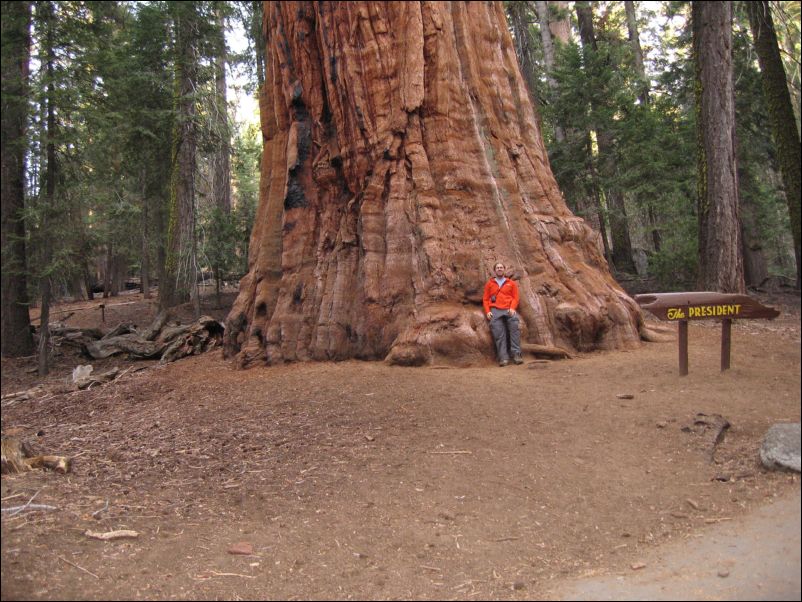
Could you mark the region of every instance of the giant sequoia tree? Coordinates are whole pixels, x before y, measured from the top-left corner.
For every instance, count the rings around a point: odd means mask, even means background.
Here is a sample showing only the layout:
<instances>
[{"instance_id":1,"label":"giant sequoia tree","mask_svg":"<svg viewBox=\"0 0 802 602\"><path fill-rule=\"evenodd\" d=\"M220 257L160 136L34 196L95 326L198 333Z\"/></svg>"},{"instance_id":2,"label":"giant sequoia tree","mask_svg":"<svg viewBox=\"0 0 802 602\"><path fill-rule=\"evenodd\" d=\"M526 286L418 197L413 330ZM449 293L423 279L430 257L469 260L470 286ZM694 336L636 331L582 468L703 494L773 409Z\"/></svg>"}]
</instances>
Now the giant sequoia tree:
<instances>
[{"instance_id":1,"label":"giant sequoia tree","mask_svg":"<svg viewBox=\"0 0 802 602\"><path fill-rule=\"evenodd\" d=\"M350 358L386 359L393 364L422 364L437 359L464 361L494 354L480 304L483 285L497 258L512 265L520 282L524 336L529 342L585 350L637 345L642 318L637 306L611 277L592 230L568 210L553 178L538 124L516 61L501 2L275 2L264 4L268 79L260 97L264 146L260 205L250 244L249 269L227 321L226 354L238 354L239 362Z\"/></svg>"}]
</instances>

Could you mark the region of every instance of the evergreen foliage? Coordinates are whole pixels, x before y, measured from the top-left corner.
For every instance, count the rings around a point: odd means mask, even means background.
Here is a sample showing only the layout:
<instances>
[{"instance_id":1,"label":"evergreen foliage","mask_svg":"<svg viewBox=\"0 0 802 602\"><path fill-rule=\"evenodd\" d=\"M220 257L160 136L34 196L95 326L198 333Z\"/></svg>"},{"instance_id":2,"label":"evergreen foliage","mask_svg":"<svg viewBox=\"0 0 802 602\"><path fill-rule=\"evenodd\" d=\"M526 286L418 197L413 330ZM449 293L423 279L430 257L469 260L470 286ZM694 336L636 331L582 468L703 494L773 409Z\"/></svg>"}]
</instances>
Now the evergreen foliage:
<instances>
[{"instance_id":1,"label":"evergreen foliage","mask_svg":"<svg viewBox=\"0 0 802 602\"><path fill-rule=\"evenodd\" d=\"M688 2L635 3L650 92L648 105L639 99L642 87L626 37L623 2L594 3L597 52L583 51L579 45L578 23L574 20L573 42L557 49L552 75L557 87L551 88L541 64L536 65L534 76L539 83L537 99L552 168L570 208L594 225L595 213L600 210L602 221L596 226L602 235L611 230L611 209L606 199L616 192L625 195L634 258L640 274L661 290L687 290L694 287L698 276L698 239L696 229L696 121ZM738 164L744 228L765 263L767 276L792 278L795 270L791 232L760 82L760 75L743 6L738 2L734 32L735 83ZM787 70L792 96L799 87L799 52L798 3L770 3L781 14L784 60L797 68ZM528 16L510 14L528 25L529 45L519 44L539 61L543 59L538 23L531 5ZM615 169L605 168L598 146L599 131L609 136ZM567 136L559 141L554 133L562 126ZM518 28L513 32L520 37L524 31Z\"/></svg>"},{"instance_id":2,"label":"evergreen foliage","mask_svg":"<svg viewBox=\"0 0 802 602\"><path fill-rule=\"evenodd\" d=\"M122 279L141 270L144 254L157 262L165 244L166 202L170 179L171 132L175 121L172 40L170 2L123 3L53 2L57 61L53 75L58 128L54 134L59 172L56 207L49 207L48 231L39 236L45 208L39 200L45 166L44 96L49 80L42 66L42 55L35 55L36 68L32 77L34 113L28 143L29 164L27 218L32 274L55 274L58 294L82 295L81 287L98 288L110 272L119 272L111 281L115 294ZM219 147L221 134L209 126L211 112L206 107L200 112L201 154L209 155ZM204 57L213 56L211 3L203 3L205 19L198 46ZM198 107L211 95L212 67L209 57L201 63L201 76L197 79ZM35 18L34 49L41 49L44 23ZM39 249L46 247L52 251L53 258L44 267ZM88 283L75 284L91 273ZM143 234L148 242L142 247Z\"/></svg>"}]
</instances>

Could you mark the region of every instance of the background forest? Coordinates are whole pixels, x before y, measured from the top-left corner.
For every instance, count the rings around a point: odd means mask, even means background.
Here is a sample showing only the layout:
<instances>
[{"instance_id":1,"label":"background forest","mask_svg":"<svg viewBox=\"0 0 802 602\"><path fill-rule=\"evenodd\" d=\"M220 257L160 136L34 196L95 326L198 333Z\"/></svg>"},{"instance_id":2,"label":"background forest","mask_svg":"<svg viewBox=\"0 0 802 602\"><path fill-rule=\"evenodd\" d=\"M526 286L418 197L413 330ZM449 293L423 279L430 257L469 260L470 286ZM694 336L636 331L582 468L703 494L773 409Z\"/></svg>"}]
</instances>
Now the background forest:
<instances>
[{"instance_id":1,"label":"background forest","mask_svg":"<svg viewBox=\"0 0 802 602\"><path fill-rule=\"evenodd\" d=\"M262 136L255 119L231 101L229 89L235 74L252 96L264 81L263 49L260 44L262 2L42 2L2 2L2 84L3 182L2 195L3 355L30 355L33 340L11 336L14 310L40 304L44 323L52 299L116 295L127 286L141 287L147 298L158 285L159 302L164 308L191 300L199 308L198 282L236 282L247 270L248 245L258 200ZM553 171L570 208L600 232L605 255L618 280L630 290L688 290L699 286L699 253L696 80L689 2L508 2L507 13L520 64L539 112ZM799 209L799 165L796 159L796 193L787 197L764 81L747 4L735 1L732 38L737 160L744 278L752 288L774 283L800 284L789 207ZM769 2L794 116L781 128L800 138L800 2Z\"/></svg>"}]
</instances>

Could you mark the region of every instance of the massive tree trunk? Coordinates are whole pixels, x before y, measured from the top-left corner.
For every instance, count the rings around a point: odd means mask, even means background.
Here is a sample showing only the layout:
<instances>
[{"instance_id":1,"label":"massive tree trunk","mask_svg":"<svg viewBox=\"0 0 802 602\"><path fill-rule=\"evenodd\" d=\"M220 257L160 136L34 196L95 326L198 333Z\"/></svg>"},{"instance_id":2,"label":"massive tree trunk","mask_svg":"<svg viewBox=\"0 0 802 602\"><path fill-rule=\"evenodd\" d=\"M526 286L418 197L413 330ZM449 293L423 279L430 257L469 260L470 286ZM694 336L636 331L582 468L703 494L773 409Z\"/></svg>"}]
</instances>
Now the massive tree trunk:
<instances>
[{"instance_id":1,"label":"massive tree trunk","mask_svg":"<svg viewBox=\"0 0 802 602\"><path fill-rule=\"evenodd\" d=\"M738 181L736 164L734 98L732 56L732 3L719 1L699 2L692 2L693 51L696 73L696 99L698 143L698 176L699 268L699 286L704 290L735 293L743 293L745 289L741 244Z\"/></svg>"},{"instance_id":2,"label":"massive tree trunk","mask_svg":"<svg viewBox=\"0 0 802 602\"><path fill-rule=\"evenodd\" d=\"M580 350L634 346L639 342L640 310L611 277L592 230L568 210L552 175L535 116L514 54L501 3L459 2L276 2L265 5L268 54L267 83L260 98L264 146L260 205L251 239L249 269L227 321L225 351L244 365L255 358L266 362L362 358L412 366L440 360L462 363L493 356L493 347L481 306L482 289L496 259L512 265L520 284L525 341Z\"/></svg>"},{"instance_id":3,"label":"massive tree trunk","mask_svg":"<svg viewBox=\"0 0 802 602\"><path fill-rule=\"evenodd\" d=\"M2 219L1 223L2 277L0 315L2 330L0 339L3 356L19 357L31 354L34 347L28 307L25 230L23 217L26 140L25 136L28 111L28 85L30 46L31 2L2 2L2 171L0 175Z\"/></svg>"},{"instance_id":4,"label":"massive tree trunk","mask_svg":"<svg viewBox=\"0 0 802 602\"><path fill-rule=\"evenodd\" d=\"M784 68L782 62L769 4L765 1L747 3L751 28L761 70L762 81L774 140L781 169L790 219L797 269L796 289L800 287L800 277L802 266L800 246L802 223L801 201L802 193L802 154L800 150L799 137Z\"/></svg>"}]
</instances>

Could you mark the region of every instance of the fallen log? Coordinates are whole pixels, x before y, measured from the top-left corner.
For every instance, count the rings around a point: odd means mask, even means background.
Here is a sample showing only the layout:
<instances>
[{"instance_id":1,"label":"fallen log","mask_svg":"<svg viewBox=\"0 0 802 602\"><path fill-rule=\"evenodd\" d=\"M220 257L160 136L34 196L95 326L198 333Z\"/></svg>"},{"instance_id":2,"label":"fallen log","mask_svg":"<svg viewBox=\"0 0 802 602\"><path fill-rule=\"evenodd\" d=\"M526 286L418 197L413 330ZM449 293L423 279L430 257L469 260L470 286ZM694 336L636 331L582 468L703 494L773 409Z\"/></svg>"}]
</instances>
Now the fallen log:
<instances>
[{"instance_id":1,"label":"fallen log","mask_svg":"<svg viewBox=\"0 0 802 602\"><path fill-rule=\"evenodd\" d=\"M84 353L94 359L103 359L119 353L127 353L130 359L160 359L163 364L190 355L202 353L216 346L222 339L224 326L209 316L203 316L192 324L164 327L168 316L160 314L151 326L141 333L135 332L102 338L96 341L89 341L84 344Z\"/></svg>"},{"instance_id":2,"label":"fallen log","mask_svg":"<svg viewBox=\"0 0 802 602\"><path fill-rule=\"evenodd\" d=\"M74 338L81 336L91 339L100 339L104 336L101 330L96 328L83 328L68 326L61 324L50 324L50 332L51 336L60 336Z\"/></svg>"},{"instance_id":3,"label":"fallen log","mask_svg":"<svg viewBox=\"0 0 802 602\"><path fill-rule=\"evenodd\" d=\"M111 331L102 337L102 339L110 339L119 336L135 332L133 325L129 324L122 323L117 326Z\"/></svg>"},{"instance_id":4,"label":"fallen log","mask_svg":"<svg viewBox=\"0 0 802 602\"><path fill-rule=\"evenodd\" d=\"M144 340L137 334L131 333L97 341L89 342L85 345L86 353L94 359L103 359L119 353L127 352L131 357L139 359L150 359L160 357L165 345Z\"/></svg>"},{"instance_id":5,"label":"fallen log","mask_svg":"<svg viewBox=\"0 0 802 602\"><path fill-rule=\"evenodd\" d=\"M162 309L159 312L153 322L141 332L141 337L145 340L150 341L155 340L169 319L170 315L168 311Z\"/></svg>"},{"instance_id":6,"label":"fallen log","mask_svg":"<svg viewBox=\"0 0 802 602\"><path fill-rule=\"evenodd\" d=\"M71 470L71 459L65 456L45 455L34 455L30 447L25 443L16 438L3 436L0 445L0 473L5 474L14 474L29 471L36 468L47 468L65 474Z\"/></svg>"},{"instance_id":7,"label":"fallen log","mask_svg":"<svg viewBox=\"0 0 802 602\"><path fill-rule=\"evenodd\" d=\"M184 331L174 338L172 342L163 353L160 363L165 363L179 359L188 355L199 354L214 348L222 339L224 329L222 324L207 316L202 316L198 321L188 327Z\"/></svg>"}]
</instances>

